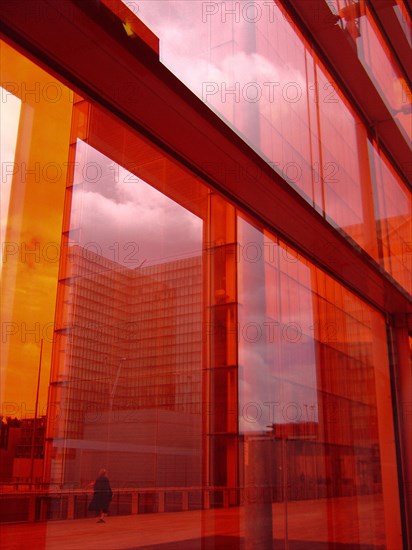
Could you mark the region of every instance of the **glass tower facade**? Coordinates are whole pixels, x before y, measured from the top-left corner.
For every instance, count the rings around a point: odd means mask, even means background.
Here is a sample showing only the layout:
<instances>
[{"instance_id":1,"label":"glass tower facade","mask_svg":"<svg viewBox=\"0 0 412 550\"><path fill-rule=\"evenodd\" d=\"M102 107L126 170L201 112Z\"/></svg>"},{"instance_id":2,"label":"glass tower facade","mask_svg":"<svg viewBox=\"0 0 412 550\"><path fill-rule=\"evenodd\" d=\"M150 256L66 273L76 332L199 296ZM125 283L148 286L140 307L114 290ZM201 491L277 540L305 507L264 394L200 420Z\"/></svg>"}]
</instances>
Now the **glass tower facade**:
<instances>
[{"instance_id":1,"label":"glass tower facade","mask_svg":"<svg viewBox=\"0 0 412 550\"><path fill-rule=\"evenodd\" d=\"M411 543L412 505L412 299L412 236L410 67L405 47L410 44L410 9L402 0L380 3L367 0L219 2L167 0L65 2L3 2L1 35L2 321L2 383L0 520L8 548L22 548L30 535L38 548L93 548L96 527L87 506L92 497L91 484L101 468L106 468L114 492L109 519L123 537L107 534L106 548L253 549L407 549ZM81 540L71 526L74 521L83 522Z\"/></svg>"}]
</instances>

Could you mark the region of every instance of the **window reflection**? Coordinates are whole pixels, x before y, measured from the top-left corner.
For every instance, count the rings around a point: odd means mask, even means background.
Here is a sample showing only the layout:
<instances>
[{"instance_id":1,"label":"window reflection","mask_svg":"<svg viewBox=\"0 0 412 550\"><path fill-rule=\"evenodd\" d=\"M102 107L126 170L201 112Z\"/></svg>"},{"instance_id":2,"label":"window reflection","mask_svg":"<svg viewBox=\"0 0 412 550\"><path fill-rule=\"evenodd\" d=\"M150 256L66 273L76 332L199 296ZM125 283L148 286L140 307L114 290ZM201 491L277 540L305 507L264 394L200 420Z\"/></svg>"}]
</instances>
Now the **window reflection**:
<instances>
[{"instance_id":1,"label":"window reflection","mask_svg":"<svg viewBox=\"0 0 412 550\"><path fill-rule=\"evenodd\" d=\"M405 79L396 64L390 51L377 27L369 9L364 2L361 1L362 9L359 20L359 36L356 42L359 59L363 64L398 125L406 140L410 143L412 138L411 127L412 116L410 103L411 91Z\"/></svg>"},{"instance_id":2,"label":"window reflection","mask_svg":"<svg viewBox=\"0 0 412 550\"><path fill-rule=\"evenodd\" d=\"M54 448L58 452L49 463L51 482L77 487L86 485L103 461L110 469L113 486L159 487L170 486L198 486L201 481L202 268L202 220L82 140L76 140L73 185L67 189L71 199L70 221L68 225L66 271L60 275L57 338L69 337L64 356L55 353L51 400L61 405L67 400L69 406L65 412L65 421L50 427L49 458Z\"/></svg>"},{"instance_id":3,"label":"window reflection","mask_svg":"<svg viewBox=\"0 0 412 550\"><path fill-rule=\"evenodd\" d=\"M240 282L239 313L239 360L240 408L242 412L240 419L240 432L269 432L273 425L317 422L318 414L315 345L313 335L316 330L312 303L310 271L306 266L300 266L296 256L289 254L279 243L262 233L240 218L238 222L240 254L239 273Z\"/></svg>"},{"instance_id":4,"label":"window reflection","mask_svg":"<svg viewBox=\"0 0 412 550\"><path fill-rule=\"evenodd\" d=\"M374 187L374 205L380 254L385 268L407 291L412 292L412 256L410 250L412 231L412 198L406 187L391 166L383 153L379 150L377 144L368 143L371 169Z\"/></svg>"},{"instance_id":5,"label":"window reflection","mask_svg":"<svg viewBox=\"0 0 412 550\"><path fill-rule=\"evenodd\" d=\"M108 467L115 492L111 515L122 515L123 535L136 539L136 531L157 547L166 544L231 548L296 547L318 550L329 545L377 550L400 547L399 492L385 317L330 277L150 143L102 109L75 95L72 103L54 106L37 104L33 127L26 118L16 140L23 136L30 158L48 164L48 153L70 172L48 187L45 180L35 187L35 173L25 183L25 195L10 201L9 221L16 212L23 211L16 239L22 242L37 228L52 232L47 237L60 244L56 261L5 265L13 322L45 322L55 313L52 365L47 420L44 484L1 496L5 521L42 521L43 547L54 543L49 524L42 520L87 518L88 486L102 463ZM379 256L406 287L399 254L407 236L406 191L375 144L369 143L371 164L343 162L347 185L370 170L374 193L373 216L360 207L362 192L348 208L349 194L338 203L338 185L313 187L350 234L362 233L362 218L377 221ZM26 346L19 333L12 343L7 365L7 396L30 403L34 395L33 357L37 358L37 346ZM350 158L361 140L349 109L338 107L349 140L340 146ZM0 423L0 453L20 427ZM330 136L337 130L330 111L326 110L318 128ZM81 531L82 548L96 543L94 525ZM327 85L327 78L305 52L312 77ZM48 82L51 77L25 60L27 73ZM27 433L16 458L27 460ZM21 525L14 532L27 546L27 530ZM36 437L43 438L44 418L32 445L40 459ZM330 161L337 157L338 151L331 143L326 150ZM10 52L9 71L21 56ZM164 515L164 511L185 515L179 517ZM149 522L145 513L155 513ZM58 279L57 304L54 299Z\"/></svg>"},{"instance_id":6,"label":"window reflection","mask_svg":"<svg viewBox=\"0 0 412 550\"><path fill-rule=\"evenodd\" d=\"M346 30L356 46L359 59L368 73L380 95L385 102L404 136L410 141L411 137L411 114L409 102L411 91L380 31L369 8L364 0L328 0L327 3L333 14L339 18L338 23L341 28ZM407 14L405 7L400 4L393 8L410 44L410 30L406 22Z\"/></svg>"},{"instance_id":7,"label":"window reflection","mask_svg":"<svg viewBox=\"0 0 412 550\"><path fill-rule=\"evenodd\" d=\"M253 539L264 529L275 538L281 534L285 541L305 540L307 545L329 541L380 548L385 547L385 534L378 530L370 530L371 523L379 522L387 503L391 498L391 481L386 475L384 466L386 447L382 439L385 422L382 411L386 406L378 389L384 369L386 380L389 374L386 366L387 358L379 357L380 340L385 332L383 319L344 288L287 248L283 243L239 217L239 326L239 372L239 409L241 448L240 460L245 493L244 510L254 518L251 523L245 518L245 536ZM307 529L293 519L307 499L312 529ZM357 533L339 533L339 517L358 526ZM251 500L246 497L257 485L261 491ZM268 493L273 497L272 506L268 505Z\"/></svg>"},{"instance_id":8,"label":"window reflection","mask_svg":"<svg viewBox=\"0 0 412 550\"><path fill-rule=\"evenodd\" d=\"M142 179L119 165L83 141L78 140L76 144L76 152L71 212L70 241L94 251L98 255L130 268L134 268L172 261L201 254L202 221L198 217L148 184Z\"/></svg>"},{"instance_id":9,"label":"window reflection","mask_svg":"<svg viewBox=\"0 0 412 550\"><path fill-rule=\"evenodd\" d=\"M410 17L408 13L405 5L402 0L396 0L397 5L392 7L399 21L410 46L412 47L412 34L410 21L411 21Z\"/></svg>"}]
</instances>

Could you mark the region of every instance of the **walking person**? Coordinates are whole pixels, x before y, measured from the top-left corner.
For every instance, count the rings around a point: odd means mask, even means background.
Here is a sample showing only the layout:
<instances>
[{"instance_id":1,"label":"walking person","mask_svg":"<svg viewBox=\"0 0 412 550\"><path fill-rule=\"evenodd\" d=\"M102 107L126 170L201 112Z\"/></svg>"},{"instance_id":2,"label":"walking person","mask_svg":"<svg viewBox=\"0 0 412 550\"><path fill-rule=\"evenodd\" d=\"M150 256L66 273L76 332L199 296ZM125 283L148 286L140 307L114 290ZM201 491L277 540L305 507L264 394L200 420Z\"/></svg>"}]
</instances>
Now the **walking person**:
<instances>
[{"instance_id":1,"label":"walking person","mask_svg":"<svg viewBox=\"0 0 412 550\"><path fill-rule=\"evenodd\" d=\"M99 471L99 475L94 484L94 492L93 497L89 505L89 511L97 511L100 516L97 523L105 523L104 517L108 514L108 511L113 494L107 474L107 470L103 468Z\"/></svg>"}]
</instances>

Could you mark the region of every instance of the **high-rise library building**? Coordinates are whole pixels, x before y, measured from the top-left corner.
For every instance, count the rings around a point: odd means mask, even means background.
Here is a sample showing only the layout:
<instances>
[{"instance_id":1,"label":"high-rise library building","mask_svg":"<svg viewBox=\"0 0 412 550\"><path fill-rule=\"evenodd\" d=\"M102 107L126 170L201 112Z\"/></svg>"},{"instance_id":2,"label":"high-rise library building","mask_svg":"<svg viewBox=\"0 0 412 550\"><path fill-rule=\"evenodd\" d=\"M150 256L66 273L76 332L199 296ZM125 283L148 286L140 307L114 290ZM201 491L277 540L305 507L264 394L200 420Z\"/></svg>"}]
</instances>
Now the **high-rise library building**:
<instances>
[{"instance_id":1,"label":"high-rise library building","mask_svg":"<svg viewBox=\"0 0 412 550\"><path fill-rule=\"evenodd\" d=\"M90 486L101 468L107 469L113 495L107 525L118 520L123 539L101 545L102 550L132 548L195 550L398 550L412 548L412 209L411 8L405 0L4 0L1 5L1 139L2 399L0 453L9 466L0 475L0 521L6 534L13 524L13 540L43 526L43 537L32 548L89 548L86 534L82 547L49 539L53 524L64 530L78 522L97 530L88 507L92 494ZM18 427L25 421L25 458L18 458Z\"/></svg>"}]
</instances>

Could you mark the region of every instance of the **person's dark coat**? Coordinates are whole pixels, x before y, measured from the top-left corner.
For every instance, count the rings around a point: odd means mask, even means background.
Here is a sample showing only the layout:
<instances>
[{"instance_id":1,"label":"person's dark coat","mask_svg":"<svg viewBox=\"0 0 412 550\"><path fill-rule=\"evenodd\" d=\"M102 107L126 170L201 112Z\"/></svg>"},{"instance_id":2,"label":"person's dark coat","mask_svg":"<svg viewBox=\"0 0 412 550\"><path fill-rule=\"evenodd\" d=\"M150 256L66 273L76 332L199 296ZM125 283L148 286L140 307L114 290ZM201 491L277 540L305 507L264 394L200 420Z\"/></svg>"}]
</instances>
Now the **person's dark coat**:
<instances>
[{"instance_id":1,"label":"person's dark coat","mask_svg":"<svg viewBox=\"0 0 412 550\"><path fill-rule=\"evenodd\" d=\"M89 505L89 510L107 513L113 494L110 484L109 480L106 476L102 475L97 478L94 484L94 494L92 500Z\"/></svg>"}]
</instances>

